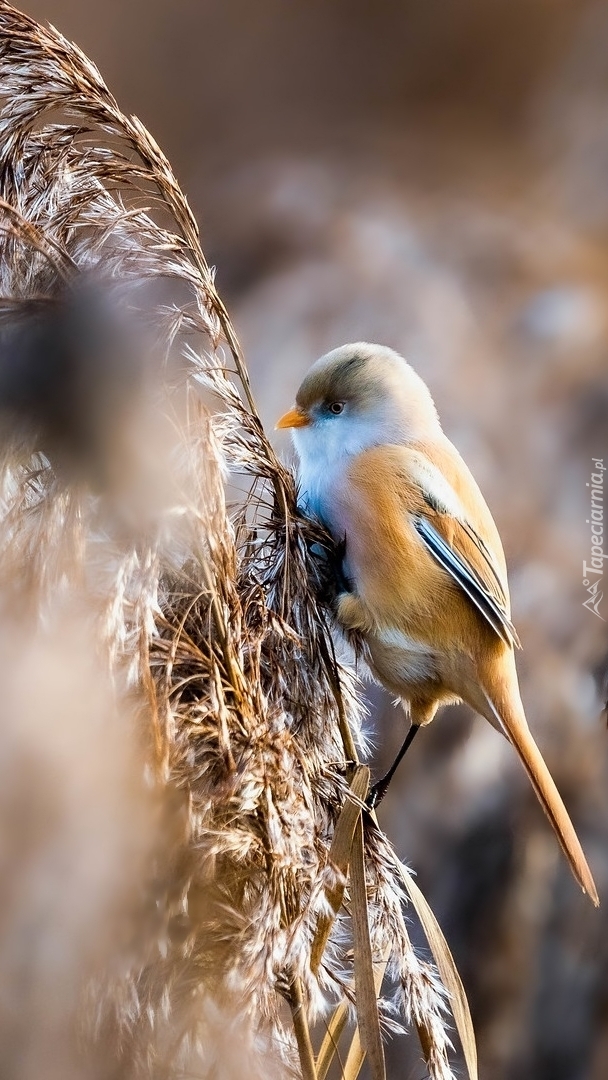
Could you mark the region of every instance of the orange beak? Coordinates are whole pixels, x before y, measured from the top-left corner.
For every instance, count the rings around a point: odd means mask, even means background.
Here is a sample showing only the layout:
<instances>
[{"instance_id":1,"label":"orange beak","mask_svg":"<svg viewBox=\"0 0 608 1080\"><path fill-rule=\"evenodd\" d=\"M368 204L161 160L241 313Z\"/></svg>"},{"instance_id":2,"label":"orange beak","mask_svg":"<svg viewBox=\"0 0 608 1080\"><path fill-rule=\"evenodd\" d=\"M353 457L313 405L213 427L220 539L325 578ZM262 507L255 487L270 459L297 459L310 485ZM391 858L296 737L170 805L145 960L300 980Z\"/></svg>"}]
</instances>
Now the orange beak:
<instances>
[{"instance_id":1,"label":"orange beak","mask_svg":"<svg viewBox=\"0 0 608 1080\"><path fill-rule=\"evenodd\" d=\"M309 415L297 406L295 406L284 414L277 422L275 426L276 429L282 429L302 427L310 425L311 421Z\"/></svg>"}]
</instances>

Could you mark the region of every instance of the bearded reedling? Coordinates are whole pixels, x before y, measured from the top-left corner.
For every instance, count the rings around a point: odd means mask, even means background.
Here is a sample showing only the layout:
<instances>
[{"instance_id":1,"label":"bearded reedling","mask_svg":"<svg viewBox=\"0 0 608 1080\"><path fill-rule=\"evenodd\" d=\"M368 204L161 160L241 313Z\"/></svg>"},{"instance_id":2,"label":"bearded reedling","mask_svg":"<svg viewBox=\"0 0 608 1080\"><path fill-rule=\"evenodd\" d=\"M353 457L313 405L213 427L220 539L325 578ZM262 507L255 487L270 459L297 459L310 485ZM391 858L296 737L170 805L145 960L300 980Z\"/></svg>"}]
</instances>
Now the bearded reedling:
<instances>
[{"instance_id":1,"label":"bearded reedling","mask_svg":"<svg viewBox=\"0 0 608 1080\"><path fill-rule=\"evenodd\" d=\"M407 362L390 348L358 342L329 352L313 365L298 390L295 406L278 420L277 428L291 428L299 462L299 478L306 511L320 518L338 543L345 544L343 575L350 587L339 595L336 608L337 623L346 631L357 631L363 638L367 661L374 676L402 702L412 721L406 739L390 771L372 788L371 805L377 805L417 731L433 719L440 705L465 701L508 738L517 751L579 884L597 906L600 898L571 820L528 726L520 696L514 654L520 643L511 620L505 559L498 531L480 490L459 453L443 433L429 389Z\"/></svg>"}]
</instances>

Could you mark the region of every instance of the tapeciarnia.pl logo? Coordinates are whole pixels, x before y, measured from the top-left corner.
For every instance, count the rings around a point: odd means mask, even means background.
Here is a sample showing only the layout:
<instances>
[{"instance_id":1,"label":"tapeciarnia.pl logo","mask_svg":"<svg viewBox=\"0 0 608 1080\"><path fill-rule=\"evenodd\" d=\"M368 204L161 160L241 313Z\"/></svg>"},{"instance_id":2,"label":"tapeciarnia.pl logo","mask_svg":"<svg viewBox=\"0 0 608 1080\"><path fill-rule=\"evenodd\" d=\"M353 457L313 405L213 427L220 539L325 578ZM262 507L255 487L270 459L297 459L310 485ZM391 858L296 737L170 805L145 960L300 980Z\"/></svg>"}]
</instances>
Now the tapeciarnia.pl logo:
<instances>
[{"instance_id":1,"label":"tapeciarnia.pl logo","mask_svg":"<svg viewBox=\"0 0 608 1080\"><path fill-rule=\"evenodd\" d=\"M608 552L604 553L604 474L606 467L602 458L592 458L592 471L590 481L586 485L590 490L590 517L586 522L591 528L590 538L591 546L590 562L583 560L583 585L589 595L583 602L583 606L605 621L598 608L604 595L602 590L604 567L604 560L608 558Z\"/></svg>"}]
</instances>

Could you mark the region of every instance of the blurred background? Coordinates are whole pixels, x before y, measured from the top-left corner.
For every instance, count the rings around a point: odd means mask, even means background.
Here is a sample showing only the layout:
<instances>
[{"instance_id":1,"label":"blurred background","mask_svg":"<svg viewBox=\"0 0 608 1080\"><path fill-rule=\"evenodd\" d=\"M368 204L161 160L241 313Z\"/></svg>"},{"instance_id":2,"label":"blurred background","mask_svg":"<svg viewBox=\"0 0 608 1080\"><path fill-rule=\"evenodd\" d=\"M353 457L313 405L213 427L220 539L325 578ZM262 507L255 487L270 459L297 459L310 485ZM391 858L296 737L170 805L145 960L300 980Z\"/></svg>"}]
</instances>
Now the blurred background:
<instances>
[{"instance_id":1,"label":"blurred background","mask_svg":"<svg viewBox=\"0 0 608 1080\"><path fill-rule=\"evenodd\" d=\"M529 720L583 840L604 904L598 913L577 890L514 754L493 730L463 709L446 710L413 746L380 813L401 856L413 866L451 944L472 1006L483 1080L603 1080L608 1074L608 738L603 708L607 649L605 622L583 607L582 562L589 555L588 490L593 458L608 458L608 3L588 0L289 0L27 0L26 11L52 22L95 60L123 109L140 115L171 159L200 223L205 248L245 349L261 414L269 426L290 403L305 369L321 353L348 340L376 340L402 351L430 384L447 432L471 465L500 527L510 567L514 615L524 647L519 666ZM379 690L372 689L369 724L377 770L387 764L403 736L403 719ZM413 1041L399 1037L388 1048L391 1080L421 1080L423 1073ZM608 620L608 595L598 610Z\"/></svg>"}]
</instances>

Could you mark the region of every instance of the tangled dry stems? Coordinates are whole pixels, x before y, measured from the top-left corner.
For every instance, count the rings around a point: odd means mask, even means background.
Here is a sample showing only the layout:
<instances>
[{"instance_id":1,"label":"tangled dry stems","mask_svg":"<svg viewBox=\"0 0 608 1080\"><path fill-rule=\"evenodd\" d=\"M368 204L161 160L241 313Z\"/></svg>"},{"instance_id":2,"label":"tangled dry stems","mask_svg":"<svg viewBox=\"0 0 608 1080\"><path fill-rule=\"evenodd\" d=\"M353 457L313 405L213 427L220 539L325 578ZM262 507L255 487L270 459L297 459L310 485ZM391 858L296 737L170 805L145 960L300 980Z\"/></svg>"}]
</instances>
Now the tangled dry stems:
<instances>
[{"instance_id":1,"label":"tangled dry stems","mask_svg":"<svg viewBox=\"0 0 608 1080\"><path fill-rule=\"evenodd\" d=\"M1 346L0 351L2 595L4 625L23 635L67 622L89 637L126 738L136 748L135 785L148 822L119 923L112 917L105 953L77 971L82 983L77 1010L96 1076L243 1076L326 1076L345 1021L359 1022L343 1074L356 1077L367 1049L375 1078L384 1074L378 1014L383 1028L416 1027L432 1080L452 1078L445 994L434 967L413 950L403 913L406 889L415 889L374 819L361 812L369 775L359 764L361 711L352 675L336 662L330 628L331 543L318 526L298 516L294 479L277 458L258 420L240 347L201 249L195 221L167 160L139 120L124 116L90 60L60 35L2 3L0 9ZM238 473L249 476L248 495L234 516L226 508L226 477ZM314 1060L310 1030L333 1010L331 1033ZM459 994L442 942L426 914L444 979ZM456 1002L458 1028L467 1038L466 1006ZM117 324L105 341L100 323ZM361 864L350 862L360 841Z\"/></svg>"}]
</instances>

